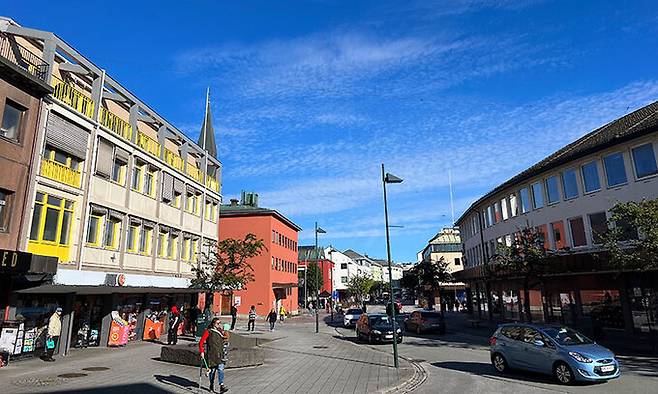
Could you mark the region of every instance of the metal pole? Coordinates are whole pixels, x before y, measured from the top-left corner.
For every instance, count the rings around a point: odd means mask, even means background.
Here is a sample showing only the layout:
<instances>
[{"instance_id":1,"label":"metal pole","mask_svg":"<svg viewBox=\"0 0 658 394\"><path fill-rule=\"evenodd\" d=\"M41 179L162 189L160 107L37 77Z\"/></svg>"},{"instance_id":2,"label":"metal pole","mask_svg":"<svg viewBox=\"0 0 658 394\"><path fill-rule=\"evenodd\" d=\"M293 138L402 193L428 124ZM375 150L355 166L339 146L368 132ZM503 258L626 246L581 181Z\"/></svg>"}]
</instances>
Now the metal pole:
<instances>
[{"instance_id":1,"label":"metal pole","mask_svg":"<svg viewBox=\"0 0 658 394\"><path fill-rule=\"evenodd\" d=\"M318 269L316 269L316 295L315 306L316 328L316 333L319 333L319 318L318 314L319 292L320 294L319 288L319 284ZM319 255L318 252L318 226L316 221L315 224L315 241L316 265L319 269L318 262Z\"/></svg>"},{"instance_id":2,"label":"metal pole","mask_svg":"<svg viewBox=\"0 0 658 394\"><path fill-rule=\"evenodd\" d=\"M384 169L384 165L382 162L382 180L383 186L384 208L385 214L386 236L387 255L389 275L389 279L391 310L393 333L393 342L394 364L395 368L399 367L398 359L397 340L397 333L395 317L395 307L392 280L392 270L390 246L389 229L387 206L386 181Z\"/></svg>"}]
</instances>

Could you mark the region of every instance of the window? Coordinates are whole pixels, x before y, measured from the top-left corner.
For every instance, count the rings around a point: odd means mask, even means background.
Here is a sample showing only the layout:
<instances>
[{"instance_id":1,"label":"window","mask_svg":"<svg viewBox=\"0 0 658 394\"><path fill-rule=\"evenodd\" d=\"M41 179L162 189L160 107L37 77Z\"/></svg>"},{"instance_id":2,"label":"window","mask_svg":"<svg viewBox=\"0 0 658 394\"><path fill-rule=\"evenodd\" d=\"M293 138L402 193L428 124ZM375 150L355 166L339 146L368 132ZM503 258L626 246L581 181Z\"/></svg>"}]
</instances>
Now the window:
<instances>
[{"instance_id":1,"label":"window","mask_svg":"<svg viewBox=\"0 0 658 394\"><path fill-rule=\"evenodd\" d=\"M151 241L153 232L152 228L142 225L140 230L139 249L139 253L145 255L151 255Z\"/></svg>"},{"instance_id":2,"label":"window","mask_svg":"<svg viewBox=\"0 0 658 394\"><path fill-rule=\"evenodd\" d=\"M494 217L495 223L497 223L501 221L502 219L500 203L499 202L495 202L493 206L494 208Z\"/></svg>"},{"instance_id":3,"label":"window","mask_svg":"<svg viewBox=\"0 0 658 394\"><path fill-rule=\"evenodd\" d=\"M190 257L190 249L191 239L186 237L185 237L183 241L183 246L181 258L184 261L189 261Z\"/></svg>"},{"instance_id":4,"label":"window","mask_svg":"<svg viewBox=\"0 0 658 394\"><path fill-rule=\"evenodd\" d=\"M13 193L0 189L0 232L5 232L8 230L9 226L10 209L11 195Z\"/></svg>"},{"instance_id":5,"label":"window","mask_svg":"<svg viewBox=\"0 0 658 394\"><path fill-rule=\"evenodd\" d=\"M113 218L108 219L110 220L106 220L105 226L104 243L105 248L112 249L117 249L119 242L120 226L121 222Z\"/></svg>"},{"instance_id":6,"label":"window","mask_svg":"<svg viewBox=\"0 0 658 394\"><path fill-rule=\"evenodd\" d=\"M187 193L186 206L186 211L191 214L198 215L199 207L199 200L198 196L194 193Z\"/></svg>"},{"instance_id":7,"label":"window","mask_svg":"<svg viewBox=\"0 0 658 394\"><path fill-rule=\"evenodd\" d=\"M577 218L569 219L569 224L571 232L572 241L572 245L575 247L585 246L587 244L584 225L583 218L578 216Z\"/></svg>"},{"instance_id":8,"label":"window","mask_svg":"<svg viewBox=\"0 0 658 394\"><path fill-rule=\"evenodd\" d=\"M125 182L125 174L127 163L115 157L113 162L112 169L111 180L123 186Z\"/></svg>"},{"instance_id":9,"label":"window","mask_svg":"<svg viewBox=\"0 0 658 394\"><path fill-rule=\"evenodd\" d=\"M169 234L168 232L160 231L158 237L158 254L157 252L158 257L165 257L169 254L167 253L168 247Z\"/></svg>"},{"instance_id":10,"label":"window","mask_svg":"<svg viewBox=\"0 0 658 394\"><path fill-rule=\"evenodd\" d=\"M461 265L461 261L460 258L455 258L454 261L454 265L458 266Z\"/></svg>"},{"instance_id":11,"label":"window","mask_svg":"<svg viewBox=\"0 0 658 394\"><path fill-rule=\"evenodd\" d=\"M126 248L127 252L130 252L135 253L137 250L137 243L139 232L139 226L137 225L130 224L128 227L126 242Z\"/></svg>"},{"instance_id":12,"label":"window","mask_svg":"<svg viewBox=\"0 0 658 394\"><path fill-rule=\"evenodd\" d=\"M155 187L156 171L152 170L147 166L145 169L144 174L143 193L153 198L155 194Z\"/></svg>"},{"instance_id":13,"label":"window","mask_svg":"<svg viewBox=\"0 0 658 394\"><path fill-rule=\"evenodd\" d=\"M566 244L564 234L564 225L562 221L558 221L550 224L553 237L554 244L556 249L562 249L566 247Z\"/></svg>"},{"instance_id":14,"label":"window","mask_svg":"<svg viewBox=\"0 0 658 394\"><path fill-rule=\"evenodd\" d=\"M547 229L547 225L544 224L536 227L536 230L539 236L538 237L538 246L542 247L546 250L550 248L550 245L548 237Z\"/></svg>"},{"instance_id":15,"label":"window","mask_svg":"<svg viewBox=\"0 0 658 394\"><path fill-rule=\"evenodd\" d=\"M32 220L30 235L30 240L39 243L53 244L58 245L68 246L70 239L70 231L74 205L73 201L38 192L36 196Z\"/></svg>"},{"instance_id":16,"label":"window","mask_svg":"<svg viewBox=\"0 0 658 394\"><path fill-rule=\"evenodd\" d=\"M528 188L524 188L519 191L521 206L521 213L526 213L530 211L530 196Z\"/></svg>"},{"instance_id":17,"label":"window","mask_svg":"<svg viewBox=\"0 0 658 394\"><path fill-rule=\"evenodd\" d=\"M593 161L584 165L583 165L581 169L583 178L584 190L586 192L590 192L595 191L600 189L600 182L597 163L596 161Z\"/></svg>"},{"instance_id":18,"label":"window","mask_svg":"<svg viewBox=\"0 0 658 394\"><path fill-rule=\"evenodd\" d=\"M603 160L606 175L607 185L610 187L626 183L627 179L623 155L621 152L618 152L604 157Z\"/></svg>"},{"instance_id":19,"label":"window","mask_svg":"<svg viewBox=\"0 0 658 394\"><path fill-rule=\"evenodd\" d=\"M533 207L536 209L543 207L544 204L543 189L541 181L536 183L532 184L531 189L532 189L533 199Z\"/></svg>"},{"instance_id":20,"label":"window","mask_svg":"<svg viewBox=\"0 0 658 394\"><path fill-rule=\"evenodd\" d=\"M575 198L579 196L577 181L576 172L573 168L562 172L562 182L563 184L564 198L567 199Z\"/></svg>"},{"instance_id":21,"label":"window","mask_svg":"<svg viewBox=\"0 0 658 394\"><path fill-rule=\"evenodd\" d=\"M14 140L18 140L19 136L20 125L24 114L25 110L21 108L16 104L7 100L5 103L2 120L2 124L0 128L0 136L9 139Z\"/></svg>"},{"instance_id":22,"label":"window","mask_svg":"<svg viewBox=\"0 0 658 394\"><path fill-rule=\"evenodd\" d=\"M517 196L515 193L511 193L509 197L510 205L511 216L514 217L519 215L519 207L518 203Z\"/></svg>"},{"instance_id":23,"label":"window","mask_svg":"<svg viewBox=\"0 0 658 394\"><path fill-rule=\"evenodd\" d=\"M348 264L346 263L341 263L341 269L344 270L348 269Z\"/></svg>"},{"instance_id":24,"label":"window","mask_svg":"<svg viewBox=\"0 0 658 394\"><path fill-rule=\"evenodd\" d=\"M140 162L135 161L135 164L133 168L131 184L131 188L136 191L141 192L142 190L142 180L143 164L139 163Z\"/></svg>"},{"instance_id":25,"label":"window","mask_svg":"<svg viewBox=\"0 0 658 394\"><path fill-rule=\"evenodd\" d=\"M506 220L509 218L508 207L507 199L505 198L503 198L500 202L502 216L502 220Z\"/></svg>"},{"instance_id":26,"label":"window","mask_svg":"<svg viewBox=\"0 0 658 394\"><path fill-rule=\"evenodd\" d=\"M551 176L545 180L546 187L548 204L557 203L560 199L559 189L558 182L558 176Z\"/></svg>"},{"instance_id":27,"label":"window","mask_svg":"<svg viewBox=\"0 0 658 394\"><path fill-rule=\"evenodd\" d=\"M181 208L181 204L182 196L180 193L174 192L174 198L172 202L172 205L176 208Z\"/></svg>"},{"instance_id":28,"label":"window","mask_svg":"<svg viewBox=\"0 0 658 394\"><path fill-rule=\"evenodd\" d=\"M87 236L86 240L87 244L94 246L100 246L100 239L101 229L100 227L103 220L103 216L94 215L92 214L89 219L87 231Z\"/></svg>"},{"instance_id":29,"label":"window","mask_svg":"<svg viewBox=\"0 0 658 394\"><path fill-rule=\"evenodd\" d=\"M348 277L344 276L342 277L341 278L341 283L345 284L348 283Z\"/></svg>"},{"instance_id":30,"label":"window","mask_svg":"<svg viewBox=\"0 0 658 394\"><path fill-rule=\"evenodd\" d=\"M632 149L632 154L634 162L635 170L637 178L641 178L658 173L658 169L652 144L650 143Z\"/></svg>"},{"instance_id":31,"label":"window","mask_svg":"<svg viewBox=\"0 0 658 394\"><path fill-rule=\"evenodd\" d=\"M178 241L178 236L173 234L172 233L168 244L167 254L170 259L177 259L177 255L178 249L177 251Z\"/></svg>"},{"instance_id":32,"label":"window","mask_svg":"<svg viewBox=\"0 0 658 394\"><path fill-rule=\"evenodd\" d=\"M601 244L603 240L602 238L608 230L606 212L599 212L588 215L592 232L592 238L593 244Z\"/></svg>"},{"instance_id":33,"label":"window","mask_svg":"<svg viewBox=\"0 0 658 394\"><path fill-rule=\"evenodd\" d=\"M197 261L197 254L198 244L198 240L193 240L191 243L191 250L190 261Z\"/></svg>"},{"instance_id":34,"label":"window","mask_svg":"<svg viewBox=\"0 0 658 394\"><path fill-rule=\"evenodd\" d=\"M75 171L77 171L79 167L79 159L71 155L57 149L47 144L44 153L44 158L58 163Z\"/></svg>"},{"instance_id":35,"label":"window","mask_svg":"<svg viewBox=\"0 0 658 394\"><path fill-rule=\"evenodd\" d=\"M488 208L487 206L487 220L488 226L492 226L494 223L494 210L493 206L489 206Z\"/></svg>"}]
</instances>

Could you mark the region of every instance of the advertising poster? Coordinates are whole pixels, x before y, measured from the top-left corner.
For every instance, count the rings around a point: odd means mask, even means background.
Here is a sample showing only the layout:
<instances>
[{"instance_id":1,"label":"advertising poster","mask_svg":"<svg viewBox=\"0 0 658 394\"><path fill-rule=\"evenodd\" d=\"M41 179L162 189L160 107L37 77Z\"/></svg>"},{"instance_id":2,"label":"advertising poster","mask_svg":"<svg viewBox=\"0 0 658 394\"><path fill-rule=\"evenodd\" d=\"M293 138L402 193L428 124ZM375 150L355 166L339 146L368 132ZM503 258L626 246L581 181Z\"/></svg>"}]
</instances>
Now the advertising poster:
<instances>
[{"instance_id":1,"label":"advertising poster","mask_svg":"<svg viewBox=\"0 0 658 394\"><path fill-rule=\"evenodd\" d=\"M110 331L108 341L108 346L121 346L127 344L128 341L129 331L130 328L128 323L119 316L118 312L114 311L113 310L112 314L112 321L110 327Z\"/></svg>"},{"instance_id":2,"label":"advertising poster","mask_svg":"<svg viewBox=\"0 0 658 394\"><path fill-rule=\"evenodd\" d=\"M145 322L144 334L143 339L146 340L156 340L160 338L163 328L163 323L158 321L155 322L149 319L146 319Z\"/></svg>"},{"instance_id":3,"label":"advertising poster","mask_svg":"<svg viewBox=\"0 0 658 394\"><path fill-rule=\"evenodd\" d=\"M4 327L0 334L0 350L3 350L7 352L13 353L15 346L16 341L18 332L18 328L14 328Z\"/></svg>"},{"instance_id":4,"label":"advertising poster","mask_svg":"<svg viewBox=\"0 0 658 394\"><path fill-rule=\"evenodd\" d=\"M23 352L30 352L34 351L35 345L36 336L37 332L37 328L36 327L26 331L23 343Z\"/></svg>"}]
</instances>

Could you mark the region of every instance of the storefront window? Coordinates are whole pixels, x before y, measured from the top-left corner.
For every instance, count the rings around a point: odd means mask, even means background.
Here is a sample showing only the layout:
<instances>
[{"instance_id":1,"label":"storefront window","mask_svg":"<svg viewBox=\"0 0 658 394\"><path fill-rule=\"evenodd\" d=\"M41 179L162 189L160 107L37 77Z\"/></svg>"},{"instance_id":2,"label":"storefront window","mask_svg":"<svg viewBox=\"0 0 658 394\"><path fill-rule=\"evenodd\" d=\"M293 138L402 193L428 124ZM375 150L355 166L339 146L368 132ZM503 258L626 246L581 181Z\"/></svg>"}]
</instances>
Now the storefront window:
<instances>
[{"instance_id":1,"label":"storefront window","mask_svg":"<svg viewBox=\"0 0 658 394\"><path fill-rule=\"evenodd\" d=\"M624 328L624 323L619 294L618 290L609 289L611 290L584 290L580 291L583 311L583 316L591 318L593 327L620 328Z\"/></svg>"},{"instance_id":2,"label":"storefront window","mask_svg":"<svg viewBox=\"0 0 658 394\"><path fill-rule=\"evenodd\" d=\"M635 287L629 290L629 297L631 304L631 309L633 320L633 325L636 330L642 332L658 332L658 289Z\"/></svg>"}]
</instances>

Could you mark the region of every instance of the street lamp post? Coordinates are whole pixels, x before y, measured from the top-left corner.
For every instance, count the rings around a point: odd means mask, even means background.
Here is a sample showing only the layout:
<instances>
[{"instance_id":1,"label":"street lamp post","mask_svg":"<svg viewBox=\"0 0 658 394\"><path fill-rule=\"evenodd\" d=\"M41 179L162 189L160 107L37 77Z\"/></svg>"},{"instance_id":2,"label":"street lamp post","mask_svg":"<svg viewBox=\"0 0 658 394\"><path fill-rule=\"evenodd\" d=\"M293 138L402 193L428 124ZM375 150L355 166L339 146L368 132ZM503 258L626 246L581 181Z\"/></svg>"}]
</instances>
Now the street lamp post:
<instances>
[{"instance_id":1,"label":"street lamp post","mask_svg":"<svg viewBox=\"0 0 658 394\"><path fill-rule=\"evenodd\" d=\"M316 271L316 286L317 288L315 306L316 328L316 333L319 333L319 321L318 308L320 291L318 270L319 272L320 268L318 264L319 257L318 244L318 234L323 234L327 232L318 226L317 222L315 222L315 244L316 264L318 268Z\"/></svg>"},{"instance_id":2,"label":"street lamp post","mask_svg":"<svg viewBox=\"0 0 658 394\"><path fill-rule=\"evenodd\" d=\"M393 342L394 364L395 368L399 368L397 344L397 333L395 315L395 304L392 277L392 267L390 247L390 239L388 218L386 184L389 183L393 184L396 183L401 183L403 180L389 173L385 173L383 162L382 165L382 174L383 192L386 230L386 236L387 256L389 279L391 311L393 331Z\"/></svg>"}]
</instances>

